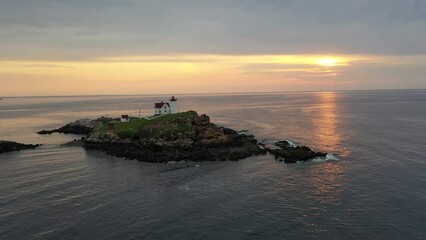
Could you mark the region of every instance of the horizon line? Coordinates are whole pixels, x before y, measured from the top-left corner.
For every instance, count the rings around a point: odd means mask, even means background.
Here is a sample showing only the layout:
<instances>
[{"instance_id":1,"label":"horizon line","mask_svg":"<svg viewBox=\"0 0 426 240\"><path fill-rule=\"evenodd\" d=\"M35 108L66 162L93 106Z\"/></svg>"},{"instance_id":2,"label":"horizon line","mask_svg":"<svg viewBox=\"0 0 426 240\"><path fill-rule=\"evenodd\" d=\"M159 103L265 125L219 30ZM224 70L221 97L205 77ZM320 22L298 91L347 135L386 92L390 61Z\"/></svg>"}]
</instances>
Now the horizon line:
<instances>
[{"instance_id":1,"label":"horizon line","mask_svg":"<svg viewBox=\"0 0 426 240\"><path fill-rule=\"evenodd\" d=\"M167 95L199 95L203 94L212 95L226 95L249 94L269 94L288 93L292 93L315 92L354 92L358 91L362 92L367 91L392 91L403 90L407 91L426 90L426 88L380 88L376 89L352 89L318 90L299 90L277 91L270 91L248 92L250 91L244 92L206 92L184 93L159 93L127 94L101 94L65 95L28 95L6 96L0 96L0 100L2 98L42 98L65 97L97 97L118 96L143 96L162 95L160 96Z\"/></svg>"}]
</instances>

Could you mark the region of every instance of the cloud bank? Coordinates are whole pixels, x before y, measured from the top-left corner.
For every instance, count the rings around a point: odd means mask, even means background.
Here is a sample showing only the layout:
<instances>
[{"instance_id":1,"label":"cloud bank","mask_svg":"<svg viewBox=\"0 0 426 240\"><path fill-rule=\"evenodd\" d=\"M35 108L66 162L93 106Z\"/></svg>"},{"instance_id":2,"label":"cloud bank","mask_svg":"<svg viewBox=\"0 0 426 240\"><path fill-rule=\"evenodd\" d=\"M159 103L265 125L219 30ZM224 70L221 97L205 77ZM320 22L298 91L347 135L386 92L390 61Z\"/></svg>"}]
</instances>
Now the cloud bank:
<instances>
[{"instance_id":1,"label":"cloud bank","mask_svg":"<svg viewBox=\"0 0 426 240\"><path fill-rule=\"evenodd\" d=\"M109 0L37 0L33 1L13 0L3 0L0 9L0 50L4 59L44 59L66 60L87 59L106 56L160 54L302 54L306 53L315 54L335 53L344 54L368 54L393 55L426 54L426 30L426 0L359 0L355 1L329 0L322 1L308 0L293 0L245 1L221 0L211 1L189 0L176 1L172 0L150 1L124 0L119 1Z\"/></svg>"}]
</instances>

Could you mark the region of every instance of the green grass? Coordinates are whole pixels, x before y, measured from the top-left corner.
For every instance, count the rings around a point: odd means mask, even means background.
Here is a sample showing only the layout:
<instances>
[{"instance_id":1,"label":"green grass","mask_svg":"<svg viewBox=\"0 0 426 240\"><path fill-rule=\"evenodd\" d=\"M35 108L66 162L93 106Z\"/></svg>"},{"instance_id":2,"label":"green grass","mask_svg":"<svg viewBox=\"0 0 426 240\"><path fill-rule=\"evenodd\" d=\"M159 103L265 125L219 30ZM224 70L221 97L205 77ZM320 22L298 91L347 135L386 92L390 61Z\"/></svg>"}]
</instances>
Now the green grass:
<instances>
[{"instance_id":1,"label":"green grass","mask_svg":"<svg viewBox=\"0 0 426 240\"><path fill-rule=\"evenodd\" d=\"M115 130L114 132L117 133L125 131L136 133L138 132L140 126L147 124L149 121L150 120L142 119L133 119L129 122L113 121ZM108 124L103 124L100 129L102 131L108 131Z\"/></svg>"},{"instance_id":2,"label":"green grass","mask_svg":"<svg viewBox=\"0 0 426 240\"><path fill-rule=\"evenodd\" d=\"M129 138L139 136L139 132L141 128L146 129L150 129L154 130L153 137L163 137L158 133L166 134L184 132L191 131L194 127L179 121L180 117L182 119L193 116L196 113L192 111L185 112L179 113L160 116L150 120L144 119L131 119L130 122L113 121L114 125L114 133L123 138ZM108 124L103 124L100 128L100 130L105 132L108 131Z\"/></svg>"}]
</instances>

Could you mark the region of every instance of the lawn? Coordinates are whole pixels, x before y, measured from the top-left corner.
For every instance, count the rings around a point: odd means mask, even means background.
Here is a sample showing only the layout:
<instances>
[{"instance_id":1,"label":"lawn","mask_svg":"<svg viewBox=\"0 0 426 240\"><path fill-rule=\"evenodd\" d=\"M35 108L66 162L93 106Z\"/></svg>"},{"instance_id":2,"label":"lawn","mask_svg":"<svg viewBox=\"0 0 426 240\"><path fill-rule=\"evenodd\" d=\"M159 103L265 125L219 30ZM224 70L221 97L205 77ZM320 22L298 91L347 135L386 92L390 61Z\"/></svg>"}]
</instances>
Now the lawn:
<instances>
[{"instance_id":1,"label":"lawn","mask_svg":"<svg viewBox=\"0 0 426 240\"><path fill-rule=\"evenodd\" d=\"M148 129L152 129L156 131L163 130L162 132L183 132L192 130L192 126L188 125L181 121L179 119L192 118L196 113L192 111L185 112L179 113L160 116L149 120L143 118L141 119L131 119L130 122L113 121L114 125L114 133L121 137L131 137L138 136L141 128ZM108 131L108 124L103 124L100 129L102 131Z\"/></svg>"}]
</instances>

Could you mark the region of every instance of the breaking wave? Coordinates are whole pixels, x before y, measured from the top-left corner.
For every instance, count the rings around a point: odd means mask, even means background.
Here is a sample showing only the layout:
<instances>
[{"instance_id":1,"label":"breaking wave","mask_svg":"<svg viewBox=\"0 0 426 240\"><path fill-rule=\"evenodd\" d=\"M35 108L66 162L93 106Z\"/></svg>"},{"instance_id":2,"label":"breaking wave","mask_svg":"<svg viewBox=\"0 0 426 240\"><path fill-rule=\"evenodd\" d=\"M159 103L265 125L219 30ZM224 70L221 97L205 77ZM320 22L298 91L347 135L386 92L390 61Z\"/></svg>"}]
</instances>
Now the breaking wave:
<instances>
[{"instance_id":1,"label":"breaking wave","mask_svg":"<svg viewBox=\"0 0 426 240\"><path fill-rule=\"evenodd\" d=\"M313 162L319 162L334 161L338 161L341 159L336 156L336 155L328 153L325 158L315 158L310 161Z\"/></svg>"}]
</instances>

